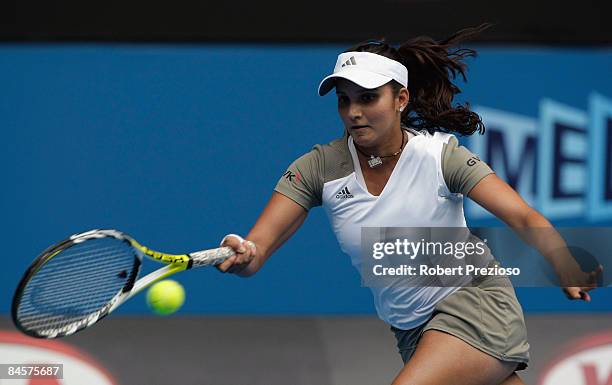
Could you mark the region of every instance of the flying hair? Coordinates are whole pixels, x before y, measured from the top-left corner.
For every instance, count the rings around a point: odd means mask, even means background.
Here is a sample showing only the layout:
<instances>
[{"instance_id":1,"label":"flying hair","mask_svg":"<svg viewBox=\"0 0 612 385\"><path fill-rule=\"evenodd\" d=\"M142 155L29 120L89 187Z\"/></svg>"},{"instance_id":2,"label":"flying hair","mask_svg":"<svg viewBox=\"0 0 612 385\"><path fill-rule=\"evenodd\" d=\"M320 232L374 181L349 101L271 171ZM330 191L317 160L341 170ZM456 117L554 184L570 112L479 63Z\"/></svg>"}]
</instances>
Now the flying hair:
<instances>
[{"instance_id":1,"label":"flying hair","mask_svg":"<svg viewBox=\"0 0 612 385\"><path fill-rule=\"evenodd\" d=\"M470 135L476 132L484 134L485 127L479 115L470 110L470 103L463 104L457 103L453 106L453 98L462 91L455 83L457 76L461 76L464 82L467 82L466 73L467 69L466 58L478 56L474 49L456 47L461 43L471 39L492 26L489 22L479 26L462 29L446 39L437 41L429 36L419 36L406 41L396 48L390 45L384 38L364 41L344 51L372 52L398 61L408 68L408 80L409 102L406 109L402 112L402 124L420 130L450 132L462 135ZM397 95L403 86L392 80L393 91Z\"/></svg>"}]
</instances>

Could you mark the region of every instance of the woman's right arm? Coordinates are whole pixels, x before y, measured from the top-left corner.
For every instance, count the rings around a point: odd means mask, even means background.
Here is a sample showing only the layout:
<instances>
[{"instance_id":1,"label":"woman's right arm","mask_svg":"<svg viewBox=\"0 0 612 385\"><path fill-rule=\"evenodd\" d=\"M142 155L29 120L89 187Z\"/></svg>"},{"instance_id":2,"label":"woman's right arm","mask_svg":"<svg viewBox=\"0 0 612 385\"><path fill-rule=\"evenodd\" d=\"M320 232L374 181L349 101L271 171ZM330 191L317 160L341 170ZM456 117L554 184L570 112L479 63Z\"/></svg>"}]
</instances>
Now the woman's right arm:
<instances>
[{"instance_id":1,"label":"woman's right arm","mask_svg":"<svg viewBox=\"0 0 612 385\"><path fill-rule=\"evenodd\" d=\"M236 254L217 266L219 270L236 274L243 277L247 277L256 273L275 250L279 248L303 223L307 215L308 211L288 197L274 191L271 198L253 227L248 234L244 243L240 242L238 238L229 236L224 239L222 246L230 246L235 250ZM247 243L252 242L254 246Z\"/></svg>"}]
</instances>

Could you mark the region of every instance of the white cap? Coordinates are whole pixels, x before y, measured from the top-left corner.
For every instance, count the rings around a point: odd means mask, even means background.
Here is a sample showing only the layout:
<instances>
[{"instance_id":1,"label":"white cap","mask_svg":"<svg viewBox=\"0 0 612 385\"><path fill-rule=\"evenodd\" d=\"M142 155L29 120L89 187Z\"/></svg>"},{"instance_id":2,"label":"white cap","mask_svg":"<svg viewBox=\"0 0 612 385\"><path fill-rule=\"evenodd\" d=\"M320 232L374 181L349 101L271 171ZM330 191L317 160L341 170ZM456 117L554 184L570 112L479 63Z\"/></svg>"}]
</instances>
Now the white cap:
<instances>
[{"instance_id":1,"label":"white cap","mask_svg":"<svg viewBox=\"0 0 612 385\"><path fill-rule=\"evenodd\" d=\"M408 84L408 70L404 65L397 61L391 59L384 56L368 52L346 52L339 55L334 70L332 74L324 78L320 84L318 91L321 96L327 94L335 85L335 78L344 78L359 85L360 86L369 89L377 88L387 83L392 80L395 80L406 88Z\"/></svg>"}]
</instances>

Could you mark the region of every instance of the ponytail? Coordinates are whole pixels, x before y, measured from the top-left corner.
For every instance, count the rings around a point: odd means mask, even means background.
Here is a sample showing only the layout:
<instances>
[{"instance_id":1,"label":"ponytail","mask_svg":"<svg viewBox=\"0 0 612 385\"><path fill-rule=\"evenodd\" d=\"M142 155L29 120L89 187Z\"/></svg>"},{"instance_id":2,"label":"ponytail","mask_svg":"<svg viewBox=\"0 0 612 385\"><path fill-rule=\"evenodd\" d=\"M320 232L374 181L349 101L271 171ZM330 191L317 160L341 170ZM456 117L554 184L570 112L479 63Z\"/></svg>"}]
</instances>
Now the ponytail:
<instances>
[{"instance_id":1,"label":"ponytail","mask_svg":"<svg viewBox=\"0 0 612 385\"><path fill-rule=\"evenodd\" d=\"M441 41L436 41L430 37L422 36L411 39L403 43L397 49L388 45L384 40L368 41L351 48L346 51L362 51L375 53L398 61L407 67L409 76L408 84L409 102L401 117L403 125L421 130L425 129L431 133L435 131L452 132L462 135L470 135L476 132L483 134L486 129L479 115L470 110L470 103L451 105L455 95L462 91L452 82L459 75L467 82L466 74L467 66L463 61L465 58L478 56L475 50L465 48L453 49L452 47L477 35L492 25L487 23L476 27L466 28ZM393 91L397 94L402 87L399 83L392 81Z\"/></svg>"}]
</instances>

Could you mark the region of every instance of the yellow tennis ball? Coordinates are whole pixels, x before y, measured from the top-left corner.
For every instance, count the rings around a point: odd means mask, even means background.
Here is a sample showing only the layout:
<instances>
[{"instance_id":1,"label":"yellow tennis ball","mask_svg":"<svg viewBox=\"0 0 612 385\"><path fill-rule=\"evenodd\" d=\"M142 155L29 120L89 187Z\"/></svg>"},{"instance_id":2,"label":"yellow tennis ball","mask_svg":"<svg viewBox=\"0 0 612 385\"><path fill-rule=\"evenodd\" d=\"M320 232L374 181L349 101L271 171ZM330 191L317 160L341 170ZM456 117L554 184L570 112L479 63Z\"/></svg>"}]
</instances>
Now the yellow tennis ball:
<instances>
[{"instance_id":1,"label":"yellow tennis ball","mask_svg":"<svg viewBox=\"0 0 612 385\"><path fill-rule=\"evenodd\" d=\"M183 305L185 298L185 291L181 284L173 280L163 280L152 285L149 289L146 296L147 304L152 311L160 315L168 315L174 313Z\"/></svg>"}]
</instances>

